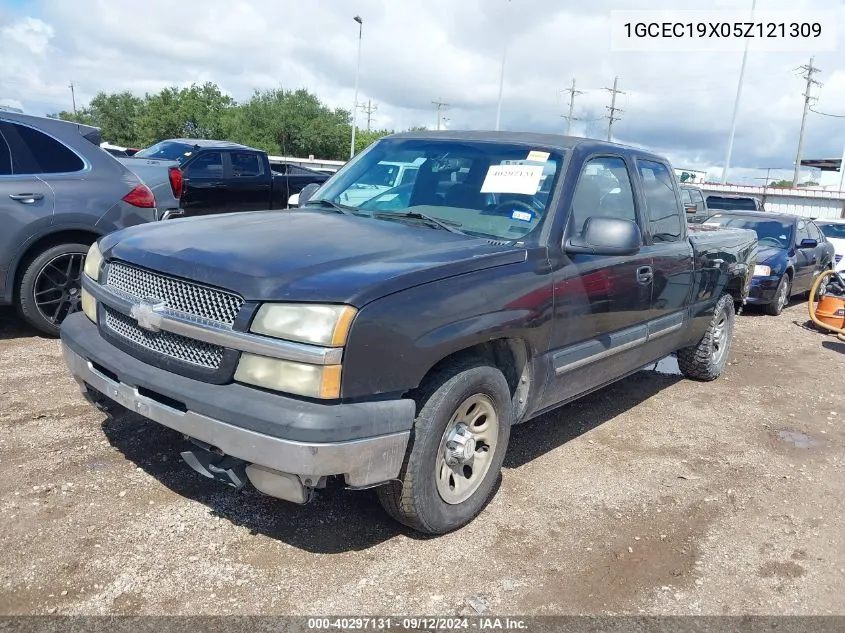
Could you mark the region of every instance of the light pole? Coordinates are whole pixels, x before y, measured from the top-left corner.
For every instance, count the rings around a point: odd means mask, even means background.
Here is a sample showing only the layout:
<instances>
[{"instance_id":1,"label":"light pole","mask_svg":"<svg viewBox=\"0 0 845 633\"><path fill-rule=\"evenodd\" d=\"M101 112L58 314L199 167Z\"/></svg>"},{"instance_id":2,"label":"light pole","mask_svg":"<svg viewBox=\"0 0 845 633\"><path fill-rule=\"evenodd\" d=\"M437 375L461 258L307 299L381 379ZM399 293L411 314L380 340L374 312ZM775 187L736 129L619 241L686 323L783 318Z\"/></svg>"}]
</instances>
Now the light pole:
<instances>
[{"instance_id":1,"label":"light pole","mask_svg":"<svg viewBox=\"0 0 845 633\"><path fill-rule=\"evenodd\" d=\"M502 104L504 80L507 50L507 41L503 48L500 72L500 77L498 98L496 115L495 130L499 132L500 126L501 108ZM507 0L509 4L510 0Z\"/></svg>"},{"instance_id":2,"label":"light pole","mask_svg":"<svg viewBox=\"0 0 845 633\"><path fill-rule=\"evenodd\" d=\"M355 91L353 111L353 116L351 140L350 153L350 159L354 157L355 153L355 143L357 122L358 96L360 65L362 36L362 28L363 20L358 14L352 19L359 24L359 30L358 47L355 82Z\"/></svg>"},{"instance_id":3,"label":"light pole","mask_svg":"<svg viewBox=\"0 0 845 633\"><path fill-rule=\"evenodd\" d=\"M748 48L749 40L747 37L745 44L734 106L725 164L722 176L722 184L727 184L727 177L732 151L737 121L738 110L741 96L748 53ZM756 0L752 0L751 17L749 21L753 20L754 13L756 5Z\"/></svg>"}]
</instances>

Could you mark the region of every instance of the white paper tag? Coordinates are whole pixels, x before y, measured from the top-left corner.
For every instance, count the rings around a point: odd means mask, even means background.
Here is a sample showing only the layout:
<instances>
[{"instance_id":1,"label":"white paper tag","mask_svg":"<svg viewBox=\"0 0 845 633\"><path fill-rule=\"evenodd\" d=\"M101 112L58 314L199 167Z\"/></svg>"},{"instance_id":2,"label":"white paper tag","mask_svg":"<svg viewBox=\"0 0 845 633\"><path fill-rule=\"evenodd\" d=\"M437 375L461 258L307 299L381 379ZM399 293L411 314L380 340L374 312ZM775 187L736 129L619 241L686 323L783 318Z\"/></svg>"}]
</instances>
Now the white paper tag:
<instances>
[{"instance_id":1,"label":"white paper tag","mask_svg":"<svg viewBox=\"0 0 845 633\"><path fill-rule=\"evenodd\" d=\"M550 153L536 150L529 151L526 161L535 162L545 162L549 159Z\"/></svg>"},{"instance_id":2,"label":"white paper tag","mask_svg":"<svg viewBox=\"0 0 845 633\"><path fill-rule=\"evenodd\" d=\"M489 168L480 193L509 193L533 195L537 192L544 170L544 166L526 165L494 165Z\"/></svg>"}]
</instances>

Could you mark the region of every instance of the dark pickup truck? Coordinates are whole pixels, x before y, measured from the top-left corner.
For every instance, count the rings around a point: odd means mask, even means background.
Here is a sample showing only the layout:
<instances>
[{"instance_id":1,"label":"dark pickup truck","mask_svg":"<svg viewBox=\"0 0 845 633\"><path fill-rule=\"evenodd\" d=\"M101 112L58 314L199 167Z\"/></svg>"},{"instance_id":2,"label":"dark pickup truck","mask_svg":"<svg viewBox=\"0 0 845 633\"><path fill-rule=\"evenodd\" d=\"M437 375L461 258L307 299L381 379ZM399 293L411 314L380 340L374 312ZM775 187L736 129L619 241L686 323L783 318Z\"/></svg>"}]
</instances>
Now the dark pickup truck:
<instances>
[{"instance_id":1,"label":"dark pickup truck","mask_svg":"<svg viewBox=\"0 0 845 633\"><path fill-rule=\"evenodd\" d=\"M757 239L753 230L688 226L672 168L661 156L609 143L550 135L496 132L411 132L384 137L342 168L323 187L303 190L299 210L181 219L123 230L102 238L88 253L83 284L85 311L65 320L61 334L66 362L86 397L106 412L130 410L191 438L181 457L201 474L239 488L248 481L265 494L303 504L330 478L353 489L376 487L383 506L392 517L424 533L444 533L466 524L481 511L493 493L513 426L611 383L675 352L683 375L707 382L720 376L730 353L736 304L746 300L755 263ZM389 162L414 162L419 170L411 187L401 184L402 206L382 190L350 207L343 194Z\"/></svg>"},{"instance_id":2,"label":"dark pickup truck","mask_svg":"<svg viewBox=\"0 0 845 633\"><path fill-rule=\"evenodd\" d=\"M188 139L170 139L158 143L120 160L138 174L155 192L157 186L170 186L170 167L180 167L183 180L181 204L183 215L190 216L243 211L282 209L287 208L289 197L298 193L308 184L326 182L330 174L287 163L271 163L266 152L227 141Z\"/></svg>"}]
</instances>

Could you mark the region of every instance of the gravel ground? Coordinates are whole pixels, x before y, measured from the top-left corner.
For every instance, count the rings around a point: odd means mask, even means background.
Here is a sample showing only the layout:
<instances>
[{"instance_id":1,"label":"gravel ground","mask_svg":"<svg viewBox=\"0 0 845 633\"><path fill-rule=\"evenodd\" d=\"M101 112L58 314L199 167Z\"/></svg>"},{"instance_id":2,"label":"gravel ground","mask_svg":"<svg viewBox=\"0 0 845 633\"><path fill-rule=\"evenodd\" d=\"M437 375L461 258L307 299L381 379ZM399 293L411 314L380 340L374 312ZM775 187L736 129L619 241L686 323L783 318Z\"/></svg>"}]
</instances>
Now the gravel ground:
<instances>
[{"instance_id":1,"label":"gravel ground","mask_svg":"<svg viewBox=\"0 0 845 633\"><path fill-rule=\"evenodd\" d=\"M845 404L839 390L845 364L845 343L805 328L806 306L798 300L777 319L750 312L739 317L730 367L720 380L702 385L674 375L672 359L514 430L499 491L485 512L467 528L440 538L422 538L385 518L372 493L328 489L309 506L299 507L249 492L236 493L191 471L178 456L186 445L177 433L133 417L108 422L82 399L62 363L58 341L35 336L7 309L0 316L0 614L471 614L812 614L845 613L845 551L842 528L845 511Z\"/></svg>"}]
</instances>

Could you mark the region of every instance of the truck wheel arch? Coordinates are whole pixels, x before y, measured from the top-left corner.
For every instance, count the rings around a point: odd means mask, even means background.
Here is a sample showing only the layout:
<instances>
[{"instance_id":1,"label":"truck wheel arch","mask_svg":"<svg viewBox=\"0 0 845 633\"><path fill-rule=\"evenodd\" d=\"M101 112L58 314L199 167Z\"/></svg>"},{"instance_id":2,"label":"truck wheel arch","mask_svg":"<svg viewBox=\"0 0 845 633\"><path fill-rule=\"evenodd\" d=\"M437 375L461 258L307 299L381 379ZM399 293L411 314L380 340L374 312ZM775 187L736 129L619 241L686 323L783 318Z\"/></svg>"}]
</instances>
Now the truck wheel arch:
<instances>
[{"instance_id":1,"label":"truck wheel arch","mask_svg":"<svg viewBox=\"0 0 845 633\"><path fill-rule=\"evenodd\" d=\"M532 355L529 345L524 339L517 337L499 337L463 347L450 352L427 369L421 378L417 387L408 393L413 398L418 387L426 382L427 378L438 371L444 366L465 358L473 357L482 358L492 366L502 371L510 389L513 405L514 423L518 423L524 415L529 405L529 398L533 384Z\"/></svg>"}]
</instances>

